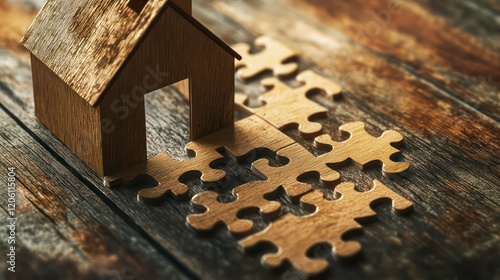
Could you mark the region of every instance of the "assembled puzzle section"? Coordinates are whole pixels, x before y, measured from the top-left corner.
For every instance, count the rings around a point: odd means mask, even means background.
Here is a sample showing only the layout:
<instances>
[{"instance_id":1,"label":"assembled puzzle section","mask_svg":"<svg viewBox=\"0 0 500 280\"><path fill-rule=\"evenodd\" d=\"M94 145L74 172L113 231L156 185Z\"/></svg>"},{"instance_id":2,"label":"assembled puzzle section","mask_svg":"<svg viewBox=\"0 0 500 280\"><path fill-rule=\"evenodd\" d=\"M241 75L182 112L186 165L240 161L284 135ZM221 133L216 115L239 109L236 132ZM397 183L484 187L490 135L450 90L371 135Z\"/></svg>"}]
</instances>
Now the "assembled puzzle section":
<instances>
[{"instance_id":1,"label":"assembled puzzle section","mask_svg":"<svg viewBox=\"0 0 500 280\"><path fill-rule=\"evenodd\" d=\"M309 121L311 118L320 117L324 117L328 112L326 108L316 103L308 98L312 93L319 91L325 94L328 99L332 100L341 94L341 88L332 81L317 74L308 69L297 76L297 80L303 83L299 88L291 88L287 85L276 78L268 78L263 80L260 85L269 90L261 95L262 103L260 107L253 107L249 106L247 97L243 94L236 94L236 104L248 112L256 114L264 119L268 121L276 127L283 130L290 127L297 126L302 137L309 138L319 135L323 129L321 124Z\"/></svg>"},{"instance_id":2,"label":"assembled puzzle section","mask_svg":"<svg viewBox=\"0 0 500 280\"><path fill-rule=\"evenodd\" d=\"M253 115L235 123L234 127L227 128L189 143L186 148L194 157L185 161L176 161L164 153L129 169L106 178L108 185L129 185L148 178L153 179L158 183L156 187L141 190L138 195L142 201L150 203L161 203L169 193L178 196L186 193L190 189L182 182L189 177L200 176L203 182L217 182L225 176L225 171L211 168L214 163L224 158L219 150L223 147L228 155L238 160L255 151L265 149L275 154L279 166L271 166L269 159L255 159L251 168L262 179L239 185L231 191L236 200L226 203L220 201L221 193L209 190L194 195L190 202L200 212L187 215L187 224L195 230L204 232L212 230L221 223L238 239L241 246L247 249L262 242L274 243L278 252L264 255L263 263L270 267L279 267L286 261L306 276L315 275L325 270L329 266L327 260L308 257L308 251L319 243L328 243L333 246L335 254L340 257L350 257L360 252L362 246L357 242L343 240L345 234L362 226L357 222L377 215L371 208L375 203L391 200L396 211L401 213L412 209L412 204L375 179L373 190L365 192L355 191L353 183L341 183L341 176L335 169L353 161L361 169L375 165L381 165L383 175L390 177L403 173L410 167L408 163L394 161L394 157L401 152L392 145L401 143L403 138L400 133L390 130L385 132L379 137L375 137L366 132L364 122L353 122L342 125L338 130L349 134L351 138L338 143L327 134L318 136L322 131L322 124L311 122L311 118L326 114L328 110L307 98L313 92L321 91L331 99L341 93L340 87L332 81L307 69L295 78L303 84L296 88L291 88L276 77L267 78L260 83L269 89L262 97L262 107L251 107L245 95L236 94L236 104ZM266 70L274 69L277 76L296 68L292 65L283 66L284 56L278 56L265 62L251 64L246 60L244 77L253 77ZM296 125L302 138L316 137L313 147L319 150L330 150L317 156L279 130ZM283 204L274 200L281 190L285 191L286 198L312 214L301 216L289 214L279 217ZM333 190L342 197L333 200L325 199L323 192L303 181L310 177L319 177L322 187ZM252 221L242 215L257 210L262 218L271 224L259 233ZM284 45L269 37L267 48L283 49Z\"/></svg>"},{"instance_id":3,"label":"assembled puzzle section","mask_svg":"<svg viewBox=\"0 0 500 280\"><path fill-rule=\"evenodd\" d=\"M202 182L215 182L226 176L224 171L211 168L211 164L224 157L216 151L220 148L224 148L237 158L241 158L253 151L264 148L273 151L278 150L294 143L293 140L257 116L252 116L237 122L232 126L195 141L190 142L186 148L194 157L185 161L174 160L164 153L130 168L110 176L105 177L106 184L110 186L132 185L150 178L154 179L158 185L150 189L145 189L139 192L139 198L145 202L156 204L161 203L170 192L177 195L182 195L189 189L179 181L191 177L201 175Z\"/></svg>"},{"instance_id":4,"label":"assembled puzzle section","mask_svg":"<svg viewBox=\"0 0 500 280\"><path fill-rule=\"evenodd\" d=\"M331 164L338 165L343 165L348 159L352 159L362 170L375 165L382 165L382 171L385 177L392 177L402 173L408 170L409 166L408 162L396 162L391 159L392 157L400 154L400 151L391 145L402 144L403 136L399 133L392 130L386 131L378 138L374 137L366 132L364 123L360 122L346 123L339 128L340 132L348 133L350 136L348 140L341 142L336 142L328 135L323 135L316 138L314 142L315 146L321 149L333 149L328 153L328 159Z\"/></svg>"},{"instance_id":5,"label":"assembled puzzle section","mask_svg":"<svg viewBox=\"0 0 500 280\"><path fill-rule=\"evenodd\" d=\"M342 183L336 187L336 191L343 196L339 199L331 201L325 199L322 192L315 191L302 197L301 202L305 205L316 209L312 214L305 216L296 216L288 214L273 222L265 229L240 241L239 244L245 248L251 247L261 242L269 242L277 246L278 252L264 255L262 260L265 265L272 267L277 267L282 265L284 261L288 261L297 269L306 275L313 275L324 271L328 266L328 262L323 259L310 258L307 253L313 246L325 242L332 245L335 255L342 257L350 257L360 252L361 244L355 241L346 241L342 238L344 234L350 231L362 228L356 220L365 219L376 216L376 212L371 209L372 205L387 200L391 200L393 209L401 213L412 209L412 203L397 194L378 181L374 181L374 188L367 192L359 192L354 190L354 183Z\"/></svg>"},{"instance_id":6,"label":"assembled puzzle section","mask_svg":"<svg viewBox=\"0 0 500 280\"><path fill-rule=\"evenodd\" d=\"M352 139L336 144L333 150L316 157L299 144L295 143L277 151L277 159L282 162L289 161L282 167L272 167L266 164L267 160L263 159L257 161L252 164L253 170L267 180L250 182L238 187L232 191L237 200L230 203L222 203L218 201L218 194L214 192L204 192L195 196L191 202L199 209L205 209L205 213L189 215L187 219L189 224L194 228L201 231L212 230L217 223L225 224L230 231L235 234L243 234L251 231L253 227L252 221L238 218L239 214L251 209L260 209L260 214L265 218L272 217L280 208L275 201L270 201L265 197L271 195L281 187L285 190L287 195L293 200L312 189L310 185L300 182L305 178L318 175L324 186L332 186L339 182L340 174L333 169L345 165L348 159L352 158L358 165L362 169L370 164L382 163L383 174L393 176L406 170L409 165L405 162L394 162L389 158L400 151L390 145L391 143L402 141L402 136L394 131L386 131L381 137L376 138L368 134L364 129L364 124L357 122L341 126L341 130L349 130L352 134ZM318 139L326 138L326 134ZM334 144L331 140L329 143Z\"/></svg>"},{"instance_id":7,"label":"assembled puzzle section","mask_svg":"<svg viewBox=\"0 0 500 280\"><path fill-rule=\"evenodd\" d=\"M237 234L244 234L253 230L253 224L251 220L238 218L240 214L252 209L259 209L261 215L265 218L273 218L281 208L281 204L275 201L271 201L266 198L276 193L282 187L292 201L313 189L310 185L299 181L307 176L313 176L319 173L322 183L326 186L333 186L340 178L340 174L331 169L323 162L316 160L316 157L299 144L295 143L280 150L278 157L289 162L283 167L271 167L265 158L252 163L252 169L266 179L261 181L250 182L237 187L232 191L237 200L229 203L222 203L218 201L218 194L211 191L204 192L195 196L192 201L197 208L207 210L203 213L189 215L186 220L195 229L204 231L213 229L216 224L221 223L226 225L230 232Z\"/></svg>"},{"instance_id":8,"label":"assembled puzzle section","mask_svg":"<svg viewBox=\"0 0 500 280\"><path fill-rule=\"evenodd\" d=\"M375 180L373 190L363 193L355 191L353 183L342 183L335 188L336 192L341 194L342 198L332 201L325 199L323 193L310 187L310 191L301 197L302 208L313 209L313 214L299 217L289 214L273 220L268 228L247 237L239 242L243 247L248 248L262 242L272 243L278 248L276 253L263 255L263 263L271 267L278 267L286 260L306 276L319 274L329 266L327 260L310 258L307 254L312 247L320 243L326 242L332 245L337 256L348 257L357 254L361 249L360 243L342 240L343 234L362 227L356 222L376 215L370 207L374 204L386 200L392 200L394 209L400 213L412 209L412 204L388 188L379 181ZM302 153L305 149L297 143L277 151L278 158L283 157L290 159L290 164L279 167L272 167L265 164L265 159L253 163L254 170L269 179L261 184L269 183L275 176L285 183L291 178L295 183L286 188L288 193L291 186L300 186L305 189L301 184L302 179L314 173L319 176L322 182L330 186L336 184L339 180L324 180L324 174L329 170L343 166L351 160L361 169L381 164L383 176L390 177L404 173L409 167L409 163L393 161L400 151L392 146L402 142L403 138L401 134L391 130L385 132L379 137L374 137L365 131L364 123L354 122L340 126L341 132L349 133L350 138L342 142L335 142L328 134L317 137L314 142L316 148L331 150L316 157ZM312 138L322 131L321 124L310 122L311 118L326 114L326 109L307 98L313 90L320 90L330 98L339 95L342 90L335 83L310 71L305 71L296 78L303 83L302 87L294 89L287 86L276 77L264 79L260 84L269 90L260 96L259 102L237 93L236 103L247 112L256 114L280 129L297 126L300 134L303 138ZM202 223L201 217L212 218L207 224L217 221L223 223L228 221L213 219L213 200L197 200L207 211L196 216L198 223ZM233 204L217 205L219 209L238 205L239 209L246 209L236 200ZM238 213L232 212L226 215L238 223ZM310 166L310 171L303 167L295 170L294 166ZM264 205L264 198L259 196L259 205ZM244 196L238 190L234 193L240 198ZM252 188L258 188L258 183L252 181ZM276 212L278 206L268 202ZM270 62L265 68L271 68L274 62ZM211 199L217 198L213 194ZM251 227L249 221L246 226Z\"/></svg>"}]
</instances>

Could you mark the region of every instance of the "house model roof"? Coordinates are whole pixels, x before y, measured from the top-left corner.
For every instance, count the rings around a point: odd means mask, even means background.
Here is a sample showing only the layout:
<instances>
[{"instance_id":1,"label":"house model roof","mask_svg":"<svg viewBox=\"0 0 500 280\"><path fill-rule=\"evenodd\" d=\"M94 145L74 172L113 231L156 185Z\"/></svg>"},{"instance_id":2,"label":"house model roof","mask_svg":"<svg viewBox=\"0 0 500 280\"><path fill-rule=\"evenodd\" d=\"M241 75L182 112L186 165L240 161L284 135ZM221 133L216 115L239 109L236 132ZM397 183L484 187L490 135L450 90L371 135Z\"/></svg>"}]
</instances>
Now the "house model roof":
<instances>
[{"instance_id":1,"label":"house model roof","mask_svg":"<svg viewBox=\"0 0 500 280\"><path fill-rule=\"evenodd\" d=\"M127 6L129 0L48 0L28 30L22 42L27 49L65 82L79 95L93 106L97 104L125 62L139 44L142 37L146 35L149 28L154 25L155 20L169 7L176 9L182 16L188 20L236 58L241 59L239 55L201 24L169 0L149 0L139 14Z\"/></svg>"}]
</instances>

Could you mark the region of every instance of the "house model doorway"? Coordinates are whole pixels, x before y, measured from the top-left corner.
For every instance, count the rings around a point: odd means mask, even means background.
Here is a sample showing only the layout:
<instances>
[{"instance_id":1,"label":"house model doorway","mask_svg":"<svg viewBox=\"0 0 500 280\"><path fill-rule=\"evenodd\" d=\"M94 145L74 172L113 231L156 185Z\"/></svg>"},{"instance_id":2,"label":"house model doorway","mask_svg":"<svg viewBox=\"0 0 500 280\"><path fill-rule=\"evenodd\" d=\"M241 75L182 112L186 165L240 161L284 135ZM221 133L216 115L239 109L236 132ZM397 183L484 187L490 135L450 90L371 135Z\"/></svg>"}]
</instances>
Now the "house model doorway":
<instances>
[{"instance_id":1,"label":"house model doorway","mask_svg":"<svg viewBox=\"0 0 500 280\"><path fill-rule=\"evenodd\" d=\"M234 124L234 58L241 59L238 54L191 16L191 0L146 0L142 9L131 8L129 0L80 0L76 1L48 1L29 29L22 42L31 51L36 117L92 168L102 176L114 173L147 159L144 94L177 83L189 98L190 106L190 139L194 140ZM68 16L56 24L50 19L59 18L62 13ZM100 10L99 17L91 11Z\"/></svg>"}]
</instances>

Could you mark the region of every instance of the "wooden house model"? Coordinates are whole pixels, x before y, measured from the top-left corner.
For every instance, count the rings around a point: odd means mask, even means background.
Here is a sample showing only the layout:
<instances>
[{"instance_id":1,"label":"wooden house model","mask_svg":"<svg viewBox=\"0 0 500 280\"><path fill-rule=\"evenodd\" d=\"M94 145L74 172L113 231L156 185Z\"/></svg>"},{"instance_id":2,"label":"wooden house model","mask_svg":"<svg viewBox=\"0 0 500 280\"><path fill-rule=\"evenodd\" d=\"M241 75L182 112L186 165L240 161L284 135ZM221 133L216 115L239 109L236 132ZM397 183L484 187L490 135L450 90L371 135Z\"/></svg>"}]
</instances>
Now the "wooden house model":
<instances>
[{"instance_id":1,"label":"wooden house model","mask_svg":"<svg viewBox=\"0 0 500 280\"><path fill-rule=\"evenodd\" d=\"M36 117L92 168L102 176L111 174L147 159L144 95L180 81L190 98L190 119L191 139L194 140L233 124L234 88L234 58L241 59L239 55L191 16L191 0L48 0L30 27L22 41L23 45L31 52Z\"/></svg>"}]
</instances>

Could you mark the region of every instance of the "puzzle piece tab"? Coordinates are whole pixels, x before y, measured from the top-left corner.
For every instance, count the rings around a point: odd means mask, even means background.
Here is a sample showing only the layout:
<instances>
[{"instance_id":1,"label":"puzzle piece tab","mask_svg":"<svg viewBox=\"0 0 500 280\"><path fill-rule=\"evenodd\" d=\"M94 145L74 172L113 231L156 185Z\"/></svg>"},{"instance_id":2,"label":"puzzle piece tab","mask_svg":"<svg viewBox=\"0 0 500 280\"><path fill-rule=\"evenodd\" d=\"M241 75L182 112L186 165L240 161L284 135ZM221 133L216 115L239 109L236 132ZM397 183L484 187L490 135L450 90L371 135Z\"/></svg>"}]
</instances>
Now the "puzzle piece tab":
<instances>
[{"instance_id":1,"label":"puzzle piece tab","mask_svg":"<svg viewBox=\"0 0 500 280\"><path fill-rule=\"evenodd\" d=\"M264 264L273 267L278 267L287 259L295 268L307 275L317 274L327 269L328 263L325 259L310 258L307 254L308 250L315 245L326 242L331 244L336 255L340 257L348 257L357 254L361 249L361 245L355 241L346 241L342 240L343 233L362 227L355 219L365 219L377 215L370 207L375 203L390 199L395 210L399 212L403 212L412 209L412 203L397 194L378 181L374 181L375 186L370 192L358 192L354 190L354 183L344 183L337 186L336 192L342 194L342 198L332 201L325 200L321 192L317 191L307 194L301 199L302 203L308 206L317 208L315 212L306 216L296 216L288 214L272 223L264 230L242 240L238 243L245 248L251 247L261 242L270 242L278 248L277 252L264 255L262 259Z\"/></svg>"},{"instance_id":2,"label":"puzzle piece tab","mask_svg":"<svg viewBox=\"0 0 500 280\"><path fill-rule=\"evenodd\" d=\"M270 201L264 198L264 195L274 191L280 186L274 185L270 182L260 181L254 181L245 184L233 190L233 194L237 197L235 201L228 203L222 203L218 201L219 194L211 191L203 192L193 197L192 202L197 208L202 208L206 209L205 213L188 215L187 220L188 224L195 229L201 231L205 231L212 230L216 224L221 223L225 224L230 232L234 234L245 234L250 232L253 227L253 221L246 219L239 218L237 215L246 210L255 209L259 209L262 216L267 217L271 217L278 213L281 207L280 203L276 201Z\"/></svg>"},{"instance_id":3,"label":"puzzle piece tab","mask_svg":"<svg viewBox=\"0 0 500 280\"><path fill-rule=\"evenodd\" d=\"M325 116L328 110L310 99L307 96L315 91L320 91L326 94L327 97L331 99L341 93L341 88L332 81L308 70L303 72L297 76L298 80L305 84L297 88L292 88L275 78L267 78L260 83L269 90L261 96L263 101L262 107L254 108L247 106L247 97L243 94L236 94L236 104L245 110L250 113L256 114L269 122L279 129L285 129L290 127L297 126L300 133L304 138L308 138L316 136L322 131L322 127L320 123L311 122L309 119L314 117Z\"/></svg>"},{"instance_id":4,"label":"puzzle piece tab","mask_svg":"<svg viewBox=\"0 0 500 280\"><path fill-rule=\"evenodd\" d=\"M402 143L404 137L399 133L393 130L389 130L385 132L379 137L374 137L366 132L364 123L360 122L354 122L342 125L338 130L349 133L350 137L346 141L340 142L336 142L328 135L321 135L314 140L314 146L318 148L333 148L333 150L321 156L334 167L342 164L350 158L362 169L375 165L382 164L382 172L385 176L390 177L407 170L411 166L406 162L396 162L391 160L391 157L401 152L390 144Z\"/></svg>"},{"instance_id":5,"label":"puzzle piece tab","mask_svg":"<svg viewBox=\"0 0 500 280\"><path fill-rule=\"evenodd\" d=\"M202 182L214 182L222 179L225 175L224 170L213 169L209 167L208 163L223 159L222 155L215 152L183 161L179 161L172 158L167 153L162 153L121 172L105 177L105 185L110 187L125 186L132 186L140 182L152 179L156 180L157 186L139 191L138 196L141 201L151 204L158 204L164 201L168 194L171 193L176 196L180 196L186 194L188 190L187 186L179 181L179 179L201 175Z\"/></svg>"},{"instance_id":6,"label":"puzzle piece tab","mask_svg":"<svg viewBox=\"0 0 500 280\"><path fill-rule=\"evenodd\" d=\"M241 61L236 60L235 64L238 76L245 80L252 78L268 70L272 70L275 76L287 76L297 71L298 67L296 62L284 63L284 62L297 56L299 54L272 37L262 36L256 39L255 44L260 47L263 47L263 50L257 53L250 53L251 48L249 44L243 43L237 44L231 47L243 56Z\"/></svg>"},{"instance_id":7,"label":"puzzle piece tab","mask_svg":"<svg viewBox=\"0 0 500 280\"><path fill-rule=\"evenodd\" d=\"M328 167L299 144L294 144L284 148L277 153L279 157L285 158L289 161L287 165L280 167L270 167L267 159L262 159L253 163L252 168L268 180L249 182L234 189L233 194L238 198L234 201L229 203L222 203L217 200L218 196L215 192L204 192L196 196L192 199L193 205L206 209L205 213L189 215L187 219L189 224L194 228L202 231L211 230L218 223L224 223L230 231L235 234L244 234L250 232L253 227L253 221L239 218L238 214L246 210L258 208L263 216L268 217L278 213L280 209L280 203L268 200L264 197L277 191L279 187L283 187L289 197L293 199L298 197L312 190L311 185L297 181L306 176L310 176L314 173L319 173L322 183L330 187L339 180L340 176L337 172Z\"/></svg>"},{"instance_id":8,"label":"puzzle piece tab","mask_svg":"<svg viewBox=\"0 0 500 280\"><path fill-rule=\"evenodd\" d=\"M215 133L189 143L186 148L191 154L195 154L195 158L185 161L176 161L164 153L112 176L106 176L105 183L111 187L122 185L132 185L151 177L159 184L153 188L141 190L138 197L145 202L157 204L163 201L168 193L171 192L176 195L181 195L187 192L187 187L178 180L201 175L202 182L215 182L226 176L223 170L212 169L210 165L215 161L224 159L217 149L224 147L237 158L241 158L253 151L260 148L266 148L275 151L294 143L294 141L266 122L255 115L236 122L233 126L220 130Z\"/></svg>"}]
</instances>

